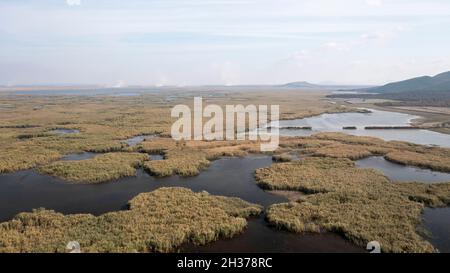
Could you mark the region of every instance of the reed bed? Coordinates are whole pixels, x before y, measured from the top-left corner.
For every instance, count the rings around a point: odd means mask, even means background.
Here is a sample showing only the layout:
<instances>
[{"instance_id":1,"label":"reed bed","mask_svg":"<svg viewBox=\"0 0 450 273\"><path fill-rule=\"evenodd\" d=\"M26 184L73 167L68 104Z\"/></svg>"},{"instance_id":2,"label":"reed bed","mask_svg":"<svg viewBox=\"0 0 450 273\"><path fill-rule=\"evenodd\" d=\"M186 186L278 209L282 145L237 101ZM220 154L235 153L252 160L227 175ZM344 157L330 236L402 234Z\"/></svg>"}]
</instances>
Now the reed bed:
<instances>
[{"instance_id":1,"label":"reed bed","mask_svg":"<svg viewBox=\"0 0 450 273\"><path fill-rule=\"evenodd\" d=\"M429 153L422 153L406 151L395 151L388 153L385 157L385 159L397 163L405 165L410 165L442 172L450 172L450 157L428 152Z\"/></svg>"},{"instance_id":2,"label":"reed bed","mask_svg":"<svg viewBox=\"0 0 450 273\"><path fill-rule=\"evenodd\" d=\"M39 171L46 174L59 177L65 180L77 183L99 183L117 179L128 176L136 176L136 169L140 167L144 162L148 160L148 156L140 153L109 153L100 155L92 159L88 159L79 161L61 161L39 167Z\"/></svg>"},{"instance_id":3,"label":"reed bed","mask_svg":"<svg viewBox=\"0 0 450 273\"><path fill-rule=\"evenodd\" d=\"M76 241L80 243L82 252L111 252L115 253L146 252L175 252L182 244L191 243L201 245L224 238L230 238L242 232L247 225L246 218L261 213L262 208L237 198L210 195L206 192L195 193L185 188L161 188L152 192L140 194L129 202L129 210L113 212L98 216L87 214L64 215L50 210L38 209L30 213L22 213L18 215L11 221L0 224L0 252L15 253L42 253L69 252L66 248L67 242Z\"/></svg>"},{"instance_id":4,"label":"reed bed","mask_svg":"<svg viewBox=\"0 0 450 273\"><path fill-rule=\"evenodd\" d=\"M448 206L450 202L450 183L435 184L411 183L393 183L381 173L375 170L356 168L353 161L346 159L324 158L307 158L300 161L274 164L270 167L257 170L255 175L259 186L265 189L298 191L307 194L296 202L277 204L267 208L267 219L269 223L277 227L295 232L320 232L325 231L338 233L352 242L364 248L368 242L375 240L381 242L383 252L433 252L437 250L424 238L418 228L421 223L421 214L425 206L434 207Z\"/></svg>"},{"instance_id":5,"label":"reed bed","mask_svg":"<svg viewBox=\"0 0 450 273\"><path fill-rule=\"evenodd\" d=\"M287 153L283 153L281 154L276 154L272 156L272 160L276 162L289 162L294 160L293 156Z\"/></svg>"},{"instance_id":6,"label":"reed bed","mask_svg":"<svg viewBox=\"0 0 450 273\"><path fill-rule=\"evenodd\" d=\"M164 160L154 161L145 162L143 166L146 171L153 175L161 177L170 176L176 174L182 176L194 176L199 174L201 170L205 169L210 165L210 161L207 159L207 155L202 151L192 149L188 148L183 148L179 149L173 149L165 151Z\"/></svg>"},{"instance_id":7,"label":"reed bed","mask_svg":"<svg viewBox=\"0 0 450 273\"><path fill-rule=\"evenodd\" d=\"M348 158L354 160L356 160L368 157L373 156L373 154L366 146L362 145L335 144L337 145L332 145L324 147L320 147L313 152L314 155L319 156L325 157L344 158Z\"/></svg>"},{"instance_id":8,"label":"reed bed","mask_svg":"<svg viewBox=\"0 0 450 273\"><path fill-rule=\"evenodd\" d=\"M45 164L58 159L62 156L58 151L48 149L44 147L40 146L29 146L25 144L21 143L15 143L11 144L4 144L0 156L0 173L12 172L24 169L32 168L40 164Z\"/></svg>"}]
</instances>

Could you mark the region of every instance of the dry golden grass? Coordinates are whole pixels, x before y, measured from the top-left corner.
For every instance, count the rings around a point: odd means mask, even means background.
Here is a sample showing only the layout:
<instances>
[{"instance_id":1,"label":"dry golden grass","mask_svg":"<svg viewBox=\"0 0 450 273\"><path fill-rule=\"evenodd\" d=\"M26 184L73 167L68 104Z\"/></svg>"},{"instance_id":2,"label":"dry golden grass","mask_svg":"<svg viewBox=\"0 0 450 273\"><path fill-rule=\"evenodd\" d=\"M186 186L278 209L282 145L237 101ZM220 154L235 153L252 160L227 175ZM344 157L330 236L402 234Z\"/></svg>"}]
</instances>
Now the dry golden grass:
<instances>
[{"instance_id":1,"label":"dry golden grass","mask_svg":"<svg viewBox=\"0 0 450 273\"><path fill-rule=\"evenodd\" d=\"M272 156L272 160L276 162L289 162L294 160L293 156L287 153L283 153L281 154L276 154Z\"/></svg>"},{"instance_id":2,"label":"dry golden grass","mask_svg":"<svg viewBox=\"0 0 450 273\"><path fill-rule=\"evenodd\" d=\"M325 133L319 133L314 135L313 138L316 139L320 140L337 141L341 143L349 144L368 145L384 145L386 142L381 139L373 137L363 136L355 136L342 133L327 132Z\"/></svg>"},{"instance_id":3,"label":"dry golden grass","mask_svg":"<svg viewBox=\"0 0 450 273\"><path fill-rule=\"evenodd\" d=\"M2 145L2 149L0 155L0 173L12 172L20 170L34 167L39 164L44 164L57 159L61 157L61 155L58 151L47 149L41 146L29 146L24 143L13 143L11 144L6 144Z\"/></svg>"},{"instance_id":4,"label":"dry golden grass","mask_svg":"<svg viewBox=\"0 0 450 273\"><path fill-rule=\"evenodd\" d=\"M152 192L140 194L129 202L129 210L109 213L97 217L89 214L65 215L52 211L40 209L30 213L22 213L18 215L11 221L0 224L0 252L20 252L24 253L35 252L67 252L66 246L69 241L79 241L82 252L173 252L184 243L205 244L223 238L230 238L244 230L247 224L245 218L254 215L258 215L261 211L261 207L246 202L237 198L214 196L205 192L195 193L188 189L182 188L162 188Z\"/></svg>"},{"instance_id":5,"label":"dry golden grass","mask_svg":"<svg viewBox=\"0 0 450 273\"><path fill-rule=\"evenodd\" d=\"M140 151L145 152L151 154L162 154L166 151L170 149L174 149L178 147L181 148L186 146L185 142L183 141L177 142L170 138L157 138L155 139L147 140L138 145L137 147Z\"/></svg>"},{"instance_id":6,"label":"dry golden grass","mask_svg":"<svg viewBox=\"0 0 450 273\"><path fill-rule=\"evenodd\" d=\"M348 158L354 160L365 158L374 155L366 146L362 145L335 144L337 145L332 145L324 147L320 147L313 152L314 155L318 156L338 158Z\"/></svg>"},{"instance_id":7,"label":"dry golden grass","mask_svg":"<svg viewBox=\"0 0 450 273\"><path fill-rule=\"evenodd\" d=\"M127 147L122 140L138 135L155 134L168 137L173 120L170 116L171 107L180 103L192 105L194 92L177 91L172 93L156 92L137 97L19 96L0 96L0 105L9 105L0 109L0 172L10 172L39 166L42 171L76 182L98 182L135 174L135 168L142 163L147 171L160 176L177 174L186 176L195 175L220 156L242 156L259 151L259 143L228 141L198 141L176 142L169 138L162 138L146 141L135 147ZM258 184L268 189L291 190L301 202L275 205L268 210L268 219L274 225L296 231L314 231L325 230L337 232L364 247L368 240L380 240L384 251L400 252L407 251L433 251L433 247L416 232L423 206L446 206L449 202L449 184L427 185L416 183L394 184L380 173L373 170L358 170L348 158L355 159L372 155L393 155L406 164L449 171L450 149L433 148L397 141L387 142L373 137L360 137L337 133L322 133L310 137L281 138L281 147L274 155L282 160L284 153L336 157L340 159L316 158L279 164L257 171ZM172 251L184 242L203 243L236 234L246 226L243 217L258 213L260 208L236 199L214 197L204 194L195 194L184 189L166 189L136 197L131 203L131 210L111 213L97 217L90 215L65 215L43 210L19 215L16 219L0 225L0 251L27 252L63 252L68 241L79 240L84 250L90 252ZM271 91L245 92L241 90L219 97L208 97L204 103L227 104L280 104L282 119L303 118L324 113L355 111L321 100L326 93L293 91L275 92ZM131 153L114 153L79 162L57 162L44 166L64 155L84 151L107 152L142 152L164 154L165 161L147 161L147 155ZM81 133L73 135L50 135L49 131L55 128L77 129ZM307 196L298 195L300 191L311 194ZM173 100L167 101L167 95L173 96ZM194 95L211 94L205 91ZM199 208L190 212L185 208Z\"/></svg>"},{"instance_id":8,"label":"dry golden grass","mask_svg":"<svg viewBox=\"0 0 450 273\"><path fill-rule=\"evenodd\" d=\"M154 175L163 177L176 174L182 176L194 176L199 174L199 172L209 166L210 161L225 156L240 157L248 155L249 152L257 152L260 143L254 143L247 141L240 142L232 141L177 141L167 138L157 138L145 141L139 145L138 150L149 153L153 153L164 154L164 160L146 162L144 165L145 170Z\"/></svg>"},{"instance_id":9,"label":"dry golden grass","mask_svg":"<svg viewBox=\"0 0 450 273\"><path fill-rule=\"evenodd\" d=\"M444 207L450 205L450 183L428 184L414 182L404 183L395 183L395 188L403 195L407 196L411 200L422 203L429 207Z\"/></svg>"},{"instance_id":10,"label":"dry golden grass","mask_svg":"<svg viewBox=\"0 0 450 273\"><path fill-rule=\"evenodd\" d=\"M120 99L108 97L60 96L45 97L37 96L20 96L6 97L0 96L0 103L6 102L16 107L1 110L0 117L0 148L4 151L0 155L0 172L7 172L36 167L40 164L44 164L57 159L65 154L87 151L102 152L107 152L124 150L126 146L121 140L140 134L149 134L167 132L171 125L170 110L165 106L157 105L150 97L144 100L134 99ZM79 129L80 134L56 135L49 132L55 128Z\"/></svg>"},{"instance_id":11,"label":"dry golden grass","mask_svg":"<svg viewBox=\"0 0 450 273\"><path fill-rule=\"evenodd\" d=\"M383 252L434 252L433 246L419 235L416 228L420 223L421 214L423 207L420 203L413 202L403 198L389 195L390 198L374 198L369 195L361 195L357 193L334 193L319 194L305 197L302 202L278 204L270 207L267 212L267 219L274 226L297 232L315 232L326 231L338 233L357 245L364 247L371 241L375 240L380 242Z\"/></svg>"},{"instance_id":12,"label":"dry golden grass","mask_svg":"<svg viewBox=\"0 0 450 273\"><path fill-rule=\"evenodd\" d=\"M402 164L416 166L430 169L438 171L450 172L450 148L431 147L411 143L396 141L384 141L378 138L353 136L340 133L319 133L310 137L282 138L280 145L283 150L289 149L294 150L300 153L318 156L340 158L347 158L355 160L371 156L384 156L388 160Z\"/></svg>"},{"instance_id":13,"label":"dry golden grass","mask_svg":"<svg viewBox=\"0 0 450 273\"><path fill-rule=\"evenodd\" d=\"M108 153L106 154L100 155L92 159L77 161L61 161L40 167L39 171L46 174L59 177L65 180L78 183L98 183L118 179L123 177L136 175L136 168L140 167L144 162L148 160L148 156L140 153Z\"/></svg>"},{"instance_id":14,"label":"dry golden grass","mask_svg":"<svg viewBox=\"0 0 450 273\"><path fill-rule=\"evenodd\" d=\"M354 168L354 162L347 159L339 159L314 157L316 158L308 158L298 161L286 163L275 164L268 168L258 169L255 175L259 186L265 189L272 190L289 190L300 191L308 193L317 193L340 190L343 187L347 187L347 181L357 181L355 183L362 181L384 178L387 184L388 180L374 170Z\"/></svg>"},{"instance_id":15,"label":"dry golden grass","mask_svg":"<svg viewBox=\"0 0 450 273\"><path fill-rule=\"evenodd\" d=\"M199 174L201 170L209 166L210 162L207 158L207 154L202 151L192 149L188 148L183 148L179 149L172 149L165 152L164 160L144 162L144 169L153 175L162 177L166 176L170 176L176 174L182 176L194 176Z\"/></svg>"},{"instance_id":16,"label":"dry golden grass","mask_svg":"<svg viewBox=\"0 0 450 273\"><path fill-rule=\"evenodd\" d=\"M65 154L87 151L99 152L136 151L140 148L151 153L161 153L175 145L169 140L166 144L158 143L145 143L140 147L127 147L122 141L135 135L156 134L168 136L174 119L170 117L170 111L173 106L180 103L192 105L194 96L205 96L205 103L213 103L223 106L227 104L280 104L282 118L299 118L316 115L326 112L336 112L355 111L353 109L330 104L322 99L326 92L304 92L300 90L277 92L273 90L261 90L253 91L232 89L217 92L217 96L211 96L209 90L188 91L184 90L176 90L165 92L150 92L138 97L80 96L13 96L0 94L0 105L9 106L0 108L0 149L9 151L0 155L0 172L7 172L36 167L41 163L48 163ZM210 151L212 155L217 154L242 156L249 152L259 151L259 147L251 144L247 147L237 148L218 148L222 146L232 146L224 142L192 142L187 145L194 145L196 150L199 146L214 146L218 149ZM77 129L81 133L74 135L55 135L48 132L55 128Z\"/></svg>"},{"instance_id":17,"label":"dry golden grass","mask_svg":"<svg viewBox=\"0 0 450 273\"><path fill-rule=\"evenodd\" d=\"M422 153L406 151L396 151L388 153L385 157L386 159L393 162L405 165L409 165L435 170L435 171L450 172L450 156L445 156L434 153Z\"/></svg>"},{"instance_id":18,"label":"dry golden grass","mask_svg":"<svg viewBox=\"0 0 450 273\"><path fill-rule=\"evenodd\" d=\"M434 252L433 246L423 238L417 229L421 221L421 215L424 205L435 207L448 205L450 201L450 183L436 184L406 183L392 183L380 172L369 169L359 169L355 167L353 162L347 159L317 158L307 158L301 161L275 164L270 167L257 170L256 177L259 185L265 189L298 191L308 194L295 203L288 203L273 205L267 211L267 219L273 225L296 232L316 232L327 231L339 233L354 243L363 247L370 241L376 240L381 243L383 252Z\"/></svg>"}]
</instances>

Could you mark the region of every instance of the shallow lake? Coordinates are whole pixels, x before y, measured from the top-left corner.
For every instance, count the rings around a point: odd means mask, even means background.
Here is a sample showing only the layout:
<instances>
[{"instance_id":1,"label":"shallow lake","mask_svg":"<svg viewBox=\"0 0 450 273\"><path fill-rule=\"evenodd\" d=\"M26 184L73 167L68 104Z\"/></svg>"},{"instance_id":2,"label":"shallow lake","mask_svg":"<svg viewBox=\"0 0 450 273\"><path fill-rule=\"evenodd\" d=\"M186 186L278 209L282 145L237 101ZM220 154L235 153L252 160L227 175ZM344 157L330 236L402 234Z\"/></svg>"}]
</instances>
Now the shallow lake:
<instances>
[{"instance_id":1,"label":"shallow lake","mask_svg":"<svg viewBox=\"0 0 450 273\"><path fill-rule=\"evenodd\" d=\"M330 252L342 253L348 252L352 253L357 252L365 252L362 248L355 247L338 236L330 233L318 234L303 234L301 235L286 231L281 230L275 231L265 223L263 217L249 219L247 230L242 234L231 239L217 241L205 246L200 246L186 245L181 248L181 252L194 253L231 253L235 252L246 253L252 253L256 252L261 253L309 253Z\"/></svg>"},{"instance_id":2,"label":"shallow lake","mask_svg":"<svg viewBox=\"0 0 450 273\"><path fill-rule=\"evenodd\" d=\"M381 171L394 182L405 181L411 181L427 183L433 183L450 182L450 173L445 173L422 169L414 167L406 166L390 162L381 157L372 157L356 161L356 165L361 168L373 168ZM450 207L438 208L437 209L425 208L423 215L423 227L431 234L428 240L437 248L442 252L450 253Z\"/></svg>"},{"instance_id":3,"label":"shallow lake","mask_svg":"<svg viewBox=\"0 0 450 273\"><path fill-rule=\"evenodd\" d=\"M59 160L64 161L77 161L82 160L91 159L99 155L101 155L101 153L85 152L81 152L83 153L79 153L69 154L64 156Z\"/></svg>"},{"instance_id":4,"label":"shallow lake","mask_svg":"<svg viewBox=\"0 0 450 273\"><path fill-rule=\"evenodd\" d=\"M381 157L371 157L356 161L356 165L361 168L371 168L376 169L381 171L388 177L393 181L414 181L418 182L431 183L450 182L450 173L439 172L410 166L406 166L388 161Z\"/></svg>"},{"instance_id":5,"label":"shallow lake","mask_svg":"<svg viewBox=\"0 0 450 273\"><path fill-rule=\"evenodd\" d=\"M308 118L291 120L283 120L279 122L280 134L286 136L308 136L320 132L341 132L354 135L363 136L371 136L380 138L386 140L393 140L406 141L419 144L428 145L436 145L444 147L450 147L450 135L427 130L415 129L391 129L385 130L381 129L369 130L364 129L365 126L407 126L411 125L411 121L420 117L414 115L369 109L373 113L348 113L324 114ZM312 127L312 130L296 129L282 129L286 127ZM343 130L344 126L356 126L357 130Z\"/></svg>"},{"instance_id":6,"label":"shallow lake","mask_svg":"<svg viewBox=\"0 0 450 273\"><path fill-rule=\"evenodd\" d=\"M59 129L55 129L48 132L60 135L73 134L77 134L81 132L79 130L71 129L67 129L61 128Z\"/></svg>"},{"instance_id":7,"label":"shallow lake","mask_svg":"<svg viewBox=\"0 0 450 273\"><path fill-rule=\"evenodd\" d=\"M213 162L209 168L196 177L183 178L176 176L165 178L154 178L141 170L137 170L137 176L100 184L83 185L71 184L59 179L39 174L32 170L0 175L0 221L7 221L14 217L16 213L30 211L34 208L43 207L67 214L76 213L91 213L97 215L107 212L125 209L128 201L140 193L149 192L161 187L186 187L198 192L204 190L212 194L239 197L247 201L260 204L264 206L287 201L284 197L268 193L260 189L255 182L254 175L255 170L272 164L271 158L267 156L256 156L245 158L221 159ZM212 251L227 252L360 252L365 250L349 243L339 236L332 234L295 234L269 228L262 217L249 220L249 227L244 233L230 240L222 240L202 247L192 246L184 246L182 250L189 252L208 252Z\"/></svg>"},{"instance_id":8,"label":"shallow lake","mask_svg":"<svg viewBox=\"0 0 450 273\"><path fill-rule=\"evenodd\" d=\"M425 229L431 232L430 240L434 246L440 250L440 252L450 252L450 207L444 208L438 208L436 209L426 208L423 216Z\"/></svg>"},{"instance_id":9,"label":"shallow lake","mask_svg":"<svg viewBox=\"0 0 450 273\"><path fill-rule=\"evenodd\" d=\"M128 146L133 147L139 144L147 139L151 139L157 137L154 135L140 135L124 140L123 142L127 144Z\"/></svg>"}]
</instances>

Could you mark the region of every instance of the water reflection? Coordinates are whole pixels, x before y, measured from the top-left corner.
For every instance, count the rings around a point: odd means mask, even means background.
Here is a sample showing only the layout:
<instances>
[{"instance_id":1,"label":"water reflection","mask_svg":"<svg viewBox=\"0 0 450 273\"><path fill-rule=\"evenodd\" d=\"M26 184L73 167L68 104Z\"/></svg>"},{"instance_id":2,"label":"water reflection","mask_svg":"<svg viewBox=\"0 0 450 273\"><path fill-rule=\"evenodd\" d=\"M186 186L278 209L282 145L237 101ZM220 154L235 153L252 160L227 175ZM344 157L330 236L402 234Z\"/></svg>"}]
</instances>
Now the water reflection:
<instances>
[{"instance_id":1,"label":"water reflection","mask_svg":"<svg viewBox=\"0 0 450 273\"><path fill-rule=\"evenodd\" d=\"M365 130L364 126L409 126L412 120L420 117L407 114L369 109L372 113L349 113L327 114L308 118L292 120L284 120L279 122L280 128L287 127L312 127L312 130L280 129L280 134L286 136L309 136L319 132L340 132L360 136L371 136L380 138L386 140L394 140L405 141L425 145L435 145L445 147L450 147L450 135L427 130L415 129L403 130L405 129L373 130ZM343 127L355 126L356 130L344 130Z\"/></svg>"},{"instance_id":2,"label":"water reflection","mask_svg":"<svg viewBox=\"0 0 450 273\"><path fill-rule=\"evenodd\" d=\"M441 252L450 253L450 208L438 208L436 209L426 208L423 215L425 229L432 233L429 239L434 246Z\"/></svg>"},{"instance_id":3,"label":"water reflection","mask_svg":"<svg viewBox=\"0 0 450 273\"><path fill-rule=\"evenodd\" d=\"M450 182L450 173L446 173L424 169L419 168L410 166L406 166L388 161L381 157L371 157L356 161L356 165L361 168L371 168L376 169L381 171L388 177L393 181L409 181L422 182L435 183Z\"/></svg>"},{"instance_id":4,"label":"water reflection","mask_svg":"<svg viewBox=\"0 0 450 273\"><path fill-rule=\"evenodd\" d=\"M124 141L128 146L132 147L136 146L144 141L148 139L151 139L157 137L154 135L140 135L128 139Z\"/></svg>"},{"instance_id":5,"label":"water reflection","mask_svg":"<svg viewBox=\"0 0 450 273\"><path fill-rule=\"evenodd\" d=\"M97 153L87 152L81 152L83 153L79 153L69 154L64 156L59 160L64 161L78 161L82 160L91 159L101 154Z\"/></svg>"},{"instance_id":6,"label":"water reflection","mask_svg":"<svg viewBox=\"0 0 450 273\"><path fill-rule=\"evenodd\" d=\"M344 240L336 234L329 233L317 234L306 233L301 235L286 231L279 230L277 231L267 225L262 217L249 220L247 230L242 234L230 239L217 241L205 246L201 246L187 245L182 248L180 252L191 253L236 253L234 252L244 253L318 253L326 251L328 253L353 253L366 252L362 248L355 246Z\"/></svg>"},{"instance_id":7,"label":"water reflection","mask_svg":"<svg viewBox=\"0 0 450 273\"><path fill-rule=\"evenodd\" d=\"M156 161L160 160L164 160L164 156L162 155L150 155L149 158L150 156L150 160Z\"/></svg>"},{"instance_id":8,"label":"water reflection","mask_svg":"<svg viewBox=\"0 0 450 273\"><path fill-rule=\"evenodd\" d=\"M197 176L184 178L176 176L164 178L155 178L138 169L136 177L130 177L110 182L98 184L72 184L60 179L40 174L33 170L29 170L0 175L0 221L10 219L19 212L30 211L35 208L43 207L65 213L91 213L96 215L121 209L130 200L139 193L152 191L160 187L180 186L188 187L195 191L205 190L213 194L239 197L250 202L258 203L266 206L274 203L285 202L285 198L268 193L260 189L256 184L253 174L256 169L272 165L271 157L258 157L222 159L213 162L209 168Z\"/></svg>"},{"instance_id":9,"label":"water reflection","mask_svg":"<svg viewBox=\"0 0 450 273\"><path fill-rule=\"evenodd\" d=\"M77 134L81 132L78 130L73 129L57 128L59 129L55 129L48 132L60 135L73 134Z\"/></svg>"},{"instance_id":10,"label":"water reflection","mask_svg":"<svg viewBox=\"0 0 450 273\"><path fill-rule=\"evenodd\" d=\"M152 177L140 170L135 177L124 178L117 181L99 184L82 185L65 183L59 179L39 174L32 170L0 175L0 221L7 221L19 212L30 211L34 208L43 207L67 214L74 213L91 213L97 215L126 208L126 203L141 192L149 192L161 187L187 187L197 192L205 190L212 194L239 197L247 201L260 204L264 206L287 201L284 197L271 194L260 189L255 182L254 175L254 170L273 164L270 156L244 158L222 159L213 162L209 168L196 177L183 178L176 176L160 179ZM215 251L222 252L348 252L359 252L364 250L349 243L339 236L332 234L295 234L287 232L281 232L268 227L262 216L258 218L250 220L248 229L242 234L231 240L225 240L210 244L201 248L186 245L184 251L201 252Z\"/></svg>"}]
</instances>

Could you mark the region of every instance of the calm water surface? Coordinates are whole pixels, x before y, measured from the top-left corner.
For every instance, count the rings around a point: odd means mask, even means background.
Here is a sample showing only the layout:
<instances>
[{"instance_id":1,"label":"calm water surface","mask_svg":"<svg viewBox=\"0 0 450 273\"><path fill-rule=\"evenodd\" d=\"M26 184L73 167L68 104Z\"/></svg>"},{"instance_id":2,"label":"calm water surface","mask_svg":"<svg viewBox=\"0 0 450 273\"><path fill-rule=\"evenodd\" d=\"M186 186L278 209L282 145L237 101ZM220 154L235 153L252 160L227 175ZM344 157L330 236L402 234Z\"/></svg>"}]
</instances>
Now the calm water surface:
<instances>
[{"instance_id":1,"label":"calm water surface","mask_svg":"<svg viewBox=\"0 0 450 273\"><path fill-rule=\"evenodd\" d=\"M292 120L284 120L279 122L281 135L290 136L309 136L316 133L323 132L341 132L354 135L363 136L371 136L380 138L386 140L393 140L406 141L419 144L428 145L435 145L445 147L450 147L450 135L427 130L400 129L394 130L365 130L364 126L407 126L411 125L411 121L420 117L413 115L384 111L369 109L373 113L350 113L324 114L308 118ZM309 125L313 130L303 130L281 129L284 127L304 127ZM356 126L357 130L342 130L346 126Z\"/></svg>"},{"instance_id":2,"label":"calm water surface","mask_svg":"<svg viewBox=\"0 0 450 273\"><path fill-rule=\"evenodd\" d=\"M43 207L67 214L76 213L90 213L97 215L107 212L125 209L127 202L140 193L149 192L161 187L187 187L196 192L206 190L212 194L239 197L247 201L260 204L264 206L287 201L284 197L271 194L260 189L256 184L254 177L254 170L273 164L271 158L266 156L244 158L222 159L213 162L209 168L196 177L183 178L176 176L165 178L155 178L138 169L137 177L130 177L107 183L86 185L70 184L59 179L39 174L32 170L0 175L0 221L7 221L14 217L16 213L30 211L34 208ZM194 252L207 252L211 251L230 252L243 251L258 252L360 252L364 250L349 243L337 235L329 234L302 235L279 231L269 228L262 217L250 220L248 229L242 234L230 240L219 241L202 247L184 246L183 251Z\"/></svg>"},{"instance_id":3,"label":"calm water surface","mask_svg":"<svg viewBox=\"0 0 450 273\"><path fill-rule=\"evenodd\" d=\"M101 153L85 152L81 152L83 153L78 153L65 155L65 156L60 159L62 161L77 161L82 160L91 159L99 155L101 155Z\"/></svg>"},{"instance_id":4,"label":"calm water surface","mask_svg":"<svg viewBox=\"0 0 450 273\"><path fill-rule=\"evenodd\" d=\"M429 239L434 246L441 252L450 253L450 207L444 208L438 208L436 209L426 208L423 216L425 229L431 232L431 235Z\"/></svg>"},{"instance_id":5,"label":"calm water surface","mask_svg":"<svg viewBox=\"0 0 450 273\"><path fill-rule=\"evenodd\" d=\"M137 176L101 184L87 185L70 184L60 179L39 174L32 170L0 175L0 221L8 221L18 213L42 207L64 213L90 213L97 215L126 208L127 202L140 193L152 191L160 187L181 186L197 191L205 190L213 194L239 197L247 201L267 206L275 203L286 202L285 198L265 192L257 186L253 176L255 169L272 165L271 157L250 157L248 158L220 159L212 163L208 169L196 177L184 178L176 176L160 179L152 177L141 170L137 170ZM450 135L424 130L364 130L364 126L409 126L412 120L420 117L406 114L375 110L370 113L351 113L327 114L303 119L280 121L280 127L311 126L313 130L293 130L281 129L280 134L288 136L307 136L320 132L342 132L355 135L378 137L387 140L398 140L427 145L450 147ZM364 250L350 244L337 235L331 234L295 234L283 231L277 231L267 225L262 216L249 220L248 228L244 233L229 240L221 240L205 246L183 246L182 251L193 252L359 252ZM379 169L393 181L413 181L434 183L450 181L450 174L421 169L392 163L381 157L372 157L357 161L358 167ZM432 233L430 240L441 252L450 252L450 208L431 209L427 208L424 213L424 227ZM20 91L15 94L62 95L92 95L135 96L140 94L134 90L117 92L113 90L64 90L60 92L41 90L43 91ZM99 154L85 152L85 153L67 155L61 160L82 160L92 158ZM151 136L137 136L124 141L130 146L135 146ZM60 135L79 133L77 130L57 129L52 132ZM357 130L343 130L343 126L356 126ZM161 160L163 156L151 155L151 160Z\"/></svg>"},{"instance_id":6,"label":"calm water surface","mask_svg":"<svg viewBox=\"0 0 450 273\"><path fill-rule=\"evenodd\" d=\"M435 171L421 169L389 162L382 157L371 157L357 161L357 166L361 168L372 168L380 170L394 182L405 181L413 181L427 183L435 183L450 182L450 173L435 172ZM429 239L432 244L442 252L450 253L450 208L446 208L439 208L437 209L425 208L423 215L423 227L432 234Z\"/></svg>"},{"instance_id":7,"label":"calm water surface","mask_svg":"<svg viewBox=\"0 0 450 273\"><path fill-rule=\"evenodd\" d=\"M356 161L356 165L361 168L373 168L381 171L388 177L393 181L412 181L430 183L435 183L450 182L450 173L439 172L410 166L406 166L388 161L381 157L370 157Z\"/></svg>"},{"instance_id":8,"label":"calm water surface","mask_svg":"<svg viewBox=\"0 0 450 273\"><path fill-rule=\"evenodd\" d=\"M80 131L79 130L71 129L64 129L60 128L62 129L57 129L49 131L51 133L57 134L59 135L76 134L80 133Z\"/></svg>"},{"instance_id":9,"label":"calm water surface","mask_svg":"<svg viewBox=\"0 0 450 273\"><path fill-rule=\"evenodd\" d=\"M151 139L157 137L154 135L140 135L128 139L124 141L128 146L132 147L136 146L147 139Z\"/></svg>"}]
</instances>

